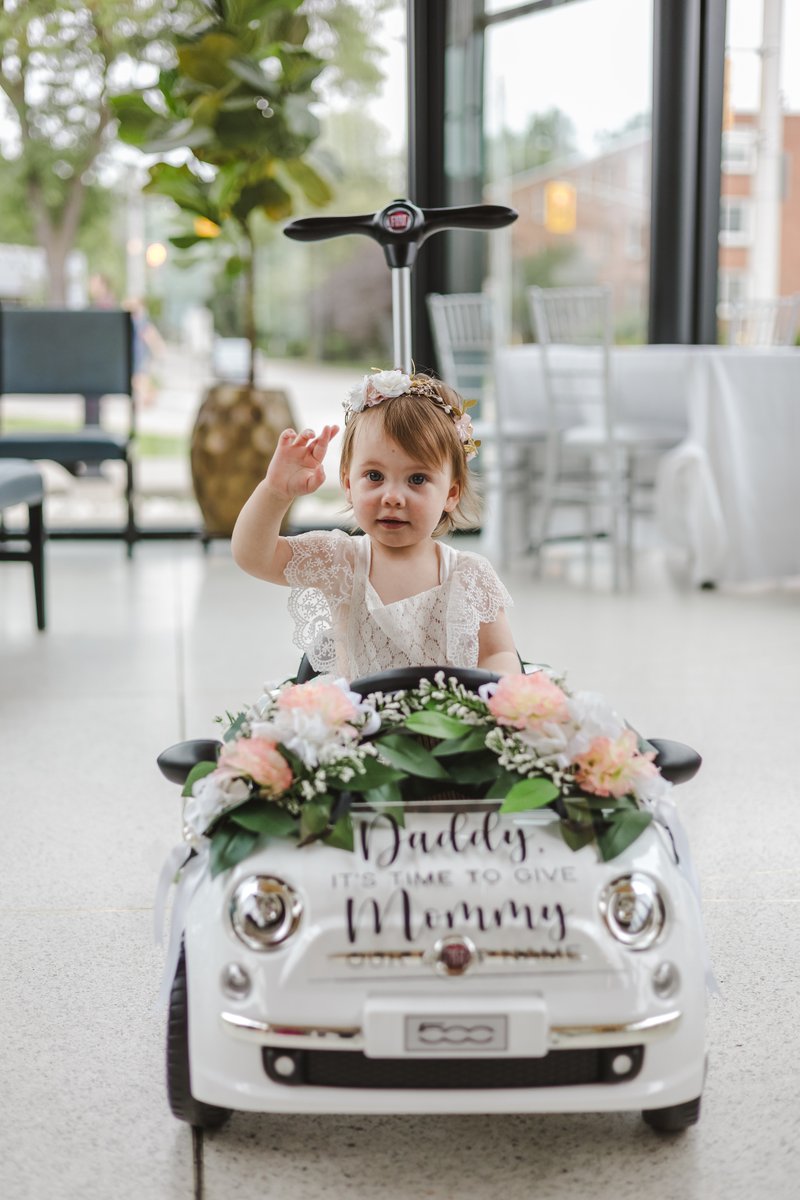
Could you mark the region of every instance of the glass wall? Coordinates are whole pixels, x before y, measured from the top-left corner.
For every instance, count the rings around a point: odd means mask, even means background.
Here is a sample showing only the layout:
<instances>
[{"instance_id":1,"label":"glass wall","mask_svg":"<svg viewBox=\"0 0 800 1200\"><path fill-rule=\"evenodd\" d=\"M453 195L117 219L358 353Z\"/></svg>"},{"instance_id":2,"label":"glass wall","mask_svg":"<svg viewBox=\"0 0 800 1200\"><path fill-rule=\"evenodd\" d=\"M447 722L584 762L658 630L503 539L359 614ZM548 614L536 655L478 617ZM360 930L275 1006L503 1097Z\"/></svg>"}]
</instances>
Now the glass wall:
<instances>
[{"instance_id":1,"label":"glass wall","mask_svg":"<svg viewBox=\"0 0 800 1200\"><path fill-rule=\"evenodd\" d=\"M529 285L611 284L617 341L644 342L647 334L649 273L650 169L652 86L652 6L649 0L580 0L515 15L509 3L489 0L485 44L484 121L487 201L511 204L520 216L505 236L493 235L489 250L490 285L506 302L510 336L517 341L531 338L525 291Z\"/></svg>"},{"instance_id":2,"label":"glass wall","mask_svg":"<svg viewBox=\"0 0 800 1200\"><path fill-rule=\"evenodd\" d=\"M800 6L793 0L728 0L719 247L718 310L720 341L728 340L728 329L735 306L800 293L800 77L795 67L800 49Z\"/></svg>"}]
</instances>

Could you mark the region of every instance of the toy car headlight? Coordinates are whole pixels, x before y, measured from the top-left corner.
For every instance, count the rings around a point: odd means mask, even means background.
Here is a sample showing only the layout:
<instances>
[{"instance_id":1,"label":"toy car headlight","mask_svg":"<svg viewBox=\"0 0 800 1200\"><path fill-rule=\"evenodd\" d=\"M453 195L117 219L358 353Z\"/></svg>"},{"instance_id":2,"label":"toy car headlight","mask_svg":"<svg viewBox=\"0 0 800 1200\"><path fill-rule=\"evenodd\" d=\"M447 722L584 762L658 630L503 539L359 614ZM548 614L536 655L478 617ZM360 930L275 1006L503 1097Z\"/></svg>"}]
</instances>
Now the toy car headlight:
<instances>
[{"instance_id":1,"label":"toy car headlight","mask_svg":"<svg viewBox=\"0 0 800 1200\"><path fill-rule=\"evenodd\" d=\"M632 950L643 950L653 945L661 934L665 923L665 910L663 901L654 882L643 874L633 873L617 877L606 886L600 897L600 911L607 928L616 939Z\"/></svg>"},{"instance_id":2,"label":"toy car headlight","mask_svg":"<svg viewBox=\"0 0 800 1200\"><path fill-rule=\"evenodd\" d=\"M302 915L303 908L301 900L293 888L279 878L270 876L249 876L238 884L231 898L229 912L233 929L237 937L248 947L255 950L269 950L280 946L296 931Z\"/></svg>"}]
</instances>

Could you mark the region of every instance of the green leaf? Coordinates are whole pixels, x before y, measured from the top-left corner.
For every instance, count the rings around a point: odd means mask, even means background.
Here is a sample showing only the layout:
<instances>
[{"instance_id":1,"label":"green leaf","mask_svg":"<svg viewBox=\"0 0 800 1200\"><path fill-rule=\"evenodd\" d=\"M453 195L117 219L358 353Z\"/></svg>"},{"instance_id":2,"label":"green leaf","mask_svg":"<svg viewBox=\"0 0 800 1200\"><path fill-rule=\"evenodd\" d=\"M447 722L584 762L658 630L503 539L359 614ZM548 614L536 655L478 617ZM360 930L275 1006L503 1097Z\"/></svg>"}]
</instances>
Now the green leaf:
<instances>
[{"instance_id":1,"label":"green leaf","mask_svg":"<svg viewBox=\"0 0 800 1200\"><path fill-rule=\"evenodd\" d=\"M618 856L641 835L651 822L652 816L648 811L638 810L634 812L625 812L612 818L609 824L609 828L597 838L598 847L603 861L608 861Z\"/></svg>"},{"instance_id":2,"label":"green leaf","mask_svg":"<svg viewBox=\"0 0 800 1200\"><path fill-rule=\"evenodd\" d=\"M404 773L391 766L385 765L371 757L364 761L365 772L356 775L347 786L349 790L359 793L364 793L381 788L385 785L404 779Z\"/></svg>"},{"instance_id":3,"label":"green leaf","mask_svg":"<svg viewBox=\"0 0 800 1200\"><path fill-rule=\"evenodd\" d=\"M218 88L224 87L229 79L228 61L241 50L241 45L235 38L227 34L215 31L210 31L200 38L179 47L177 52L179 69L182 74L199 83Z\"/></svg>"},{"instance_id":4,"label":"green leaf","mask_svg":"<svg viewBox=\"0 0 800 1200\"><path fill-rule=\"evenodd\" d=\"M451 739L456 738L468 732L470 728L465 722L433 710L424 710L410 714L403 723L405 727L413 732L431 737Z\"/></svg>"},{"instance_id":5,"label":"green leaf","mask_svg":"<svg viewBox=\"0 0 800 1200\"><path fill-rule=\"evenodd\" d=\"M301 810L300 821L301 844L319 837L328 824L330 817L330 802L316 801L309 801L304 804Z\"/></svg>"},{"instance_id":6,"label":"green leaf","mask_svg":"<svg viewBox=\"0 0 800 1200\"><path fill-rule=\"evenodd\" d=\"M164 195L175 201L181 208L194 214L204 216L219 224L219 214L209 199L205 184L194 175L187 165L176 166L166 163L156 163L149 170L150 179L143 189L144 193Z\"/></svg>"},{"instance_id":7,"label":"green leaf","mask_svg":"<svg viewBox=\"0 0 800 1200\"><path fill-rule=\"evenodd\" d=\"M383 807L390 805L402 805L402 797L400 788L394 779L384 784L364 791L363 798L367 804Z\"/></svg>"},{"instance_id":8,"label":"green leaf","mask_svg":"<svg viewBox=\"0 0 800 1200\"><path fill-rule=\"evenodd\" d=\"M170 243L178 249L190 249L202 241L207 241L207 239L201 238L193 234L191 235L180 235L172 236L168 239Z\"/></svg>"},{"instance_id":9,"label":"green leaf","mask_svg":"<svg viewBox=\"0 0 800 1200\"><path fill-rule=\"evenodd\" d=\"M259 840L258 834L231 826L226 822L211 836L210 867L212 878L224 871L238 864L252 852Z\"/></svg>"},{"instance_id":10,"label":"green leaf","mask_svg":"<svg viewBox=\"0 0 800 1200\"><path fill-rule=\"evenodd\" d=\"M248 261L237 255L232 255L225 263L224 269L225 275L229 278L235 278L242 274L248 266Z\"/></svg>"},{"instance_id":11,"label":"green leaf","mask_svg":"<svg viewBox=\"0 0 800 1200\"><path fill-rule=\"evenodd\" d=\"M228 713L229 724L223 736L223 741L228 742L234 740L238 735L242 726L247 719L247 712L243 710L234 716Z\"/></svg>"},{"instance_id":12,"label":"green leaf","mask_svg":"<svg viewBox=\"0 0 800 1200\"><path fill-rule=\"evenodd\" d=\"M477 753L466 754L453 760L448 759L447 766L448 778L454 782L465 785L486 783L494 780L497 774L497 758L488 751L482 751Z\"/></svg>"},{"instance_id":13,"label":"green leaf","mask_svg":"<svg viewBox=\"0 0 800 1200\"><path fill-rule=\"evenodd\" d=\"M507 794L499 812L517 812L538 809L544 807L559 795L559 790L550 779L540 778L524 779L515 784Z\"/></svg>"},{"instance_id":14,"label":"green leaf","mask_svg":"<svg viewBox=\"0 0 800 1200\"><path fill-rule=\"evenodd\" d=\"M154 154L161 154L183 148L195 149L214 141L213 131L206 125L197 123L190 118L186 118L174 124L163 127L162 131L144 140L140 147L145 153Z\"/></svg>"},{"instance_id":15,"label":"green leaf","mask_svg":"<svg viewBox=\"0 0 800 1200\"><path fill-rule=\"evenodd\" d=\"M216 769L217 763L215 762L204 761L194 765L187 776L182 790L181 795L185 797L191 796L194 783L198 780L204 777Z\"/></svg>"},{"instance_id":16,"label":"green leaf","mask_svg":"<svg viewBox=\"0 0 800 1200\"><path fill-rule=\"evenodd\" d=\"M320 208L330 202L333 197L332 191L327 181L308 163L302 159L287 159L283 165L286 172L294 183L299 187L308 201Z\"/></svg>"},{"instance_id":17,"label":"green leaf","mask_svg":"<svg viewBox=\"0 0 800 1200\"><path fill-rule=\"evenodd\" d=\"M154 109L150 107L139 93L128 93L111 97L109 101L112 113L119 123L117 134L121 141L134 146L140 146L152 135L154 128L164 121Z\"/></svg>"},{"instance_id":18,"label":"green leaf","mask_svg":"<svg viewBox=\"0 0 800 1200\"><path fill-rule=\"evenodd\" d=\"M390 734L376 742L380 753L394 766L412 775L435 779L446 779L449 775L444 768L428 751L412 738L398 734Z\"/></svg>"},{"instance_id":19,"label":"green leaf","mask_svg":"<svg viewBox=\"0 0 800 1200\"><path fill-rule=\"evenodd\" d=\"M277 220L292 214L293 208L292 198L283 186L274 178L266 177L254 183L243 187L238 197L232 206L232 212L240 220L245 220L255 209L260 208L272 219Z\"/></svg>"},{"instance_id":20,"label":"green leaf","mask_svg":"<svg viewBox=\"0 0 800 1200\"><path fill-rule=\"evenodd\" d=\"M323 839L326 844L338 848L353 851L354 847L354 834L352 820L350 814L346 813L336 822L333 828Z\"/></svg>"},{"instance_id":21,"label":"green leaf","mask_svg":"<svg viewBox=\"0 0 800 1200\"><path fill-rule=\"evenodd\" d=\"M591 823L582 822L580 823L568 822L561 820L560 825L561 835L566 845L573 851L578 851L595 840L595 832Z\"/></svg>"},{"instance_id":22,"label":"green leaf","mask_svg":"<svg viewBox=\"0 0 800 1200\"><path fill-rule=\"evenodd\" d=\"M470 731L466 736L442 742L430 752L436 757L441 758L484 749L488 727L484 726L475 727L470 725Z\"/></svg>"},{"instance_id":23,"label":"green leaf","mask_svg":"<svg viewBox=\"0 0 800 1200\"><path fill-rule=\"evenodd\" d=\"M294 835L298 829L298 818L286 810L260 800L250 800L229 812L228 819L240 827L255 833L276 837L285 837Z\"/></svg>"},{"instance_id":24,"label":"green leaf","mask_svg":"<svg viewBox=\"0 0 800 1200\"><path fill-rule=\"evenodd\" d=\"M227 65L230 72L238 79L252 88L255 93L268 99L277 98L280 93L274 80L267 75L258 63L247 58L234 56L229 59ZM254 103L252 96L248 102Z\"/></svg>"},{"instance_id":25,"label":"green leaf","mask_svg":"<svg viewBox=\"0 0 800 1200\"><path fill-rule=\"evenodd\" d=\"M485 798L490 799L504 799L513 787L520 782L520 775L516 772L510 771L503 768L498 768L498 773L494 782L488 790Z\"/></svg>"}]
</instances>

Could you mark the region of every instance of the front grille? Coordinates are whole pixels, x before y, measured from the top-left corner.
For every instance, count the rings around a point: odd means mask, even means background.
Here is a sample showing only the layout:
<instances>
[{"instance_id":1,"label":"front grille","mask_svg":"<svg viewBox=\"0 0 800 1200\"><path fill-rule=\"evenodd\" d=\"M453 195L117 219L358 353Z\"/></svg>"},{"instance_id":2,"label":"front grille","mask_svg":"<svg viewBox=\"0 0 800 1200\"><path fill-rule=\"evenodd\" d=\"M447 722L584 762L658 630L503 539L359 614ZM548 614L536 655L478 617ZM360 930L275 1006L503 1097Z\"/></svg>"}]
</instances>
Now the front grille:
<instances>
[{"instance_id":1,"label":"front grille","mask_svg":"<svg viewBox=\"0 0 800 1200\"><path fill-rule=\"evenodd\" d=\"M266 1072L276 1084L327 1087L391 1089L453 1089L567 1087L585 1084L626 1082L636 1077L642 1068L644 1053L642 1045L599 1050L568 1050L552 1051L542 1058L469 1059L465 1058L419 1059L372 1059L356 1051L292 1051L264 1048L263 1059ZM627 1069L620 1072L620 1063Z\"/></svg>"}]
</instances>

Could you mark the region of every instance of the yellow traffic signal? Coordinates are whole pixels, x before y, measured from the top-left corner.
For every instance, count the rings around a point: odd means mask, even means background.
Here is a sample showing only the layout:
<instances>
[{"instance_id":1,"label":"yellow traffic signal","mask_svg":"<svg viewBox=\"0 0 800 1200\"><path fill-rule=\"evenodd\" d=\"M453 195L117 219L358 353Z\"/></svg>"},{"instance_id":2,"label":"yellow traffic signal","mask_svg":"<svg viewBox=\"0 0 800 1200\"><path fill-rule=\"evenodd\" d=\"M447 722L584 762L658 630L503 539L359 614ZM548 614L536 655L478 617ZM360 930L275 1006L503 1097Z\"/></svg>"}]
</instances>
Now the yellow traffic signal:
<instances>
[{"instance_id":1,"label":"yellow traffic signal","mask_svg":"<svg viewBox=\"0 0 800 1200\"><path fill-rule=\"evenodd\" d=\"M551 180L545 186L545 228L550 232L562 234L574 232L576 225L576 217L577 195L575 185L565 181Z\"/></svg>"}]
</instances>

